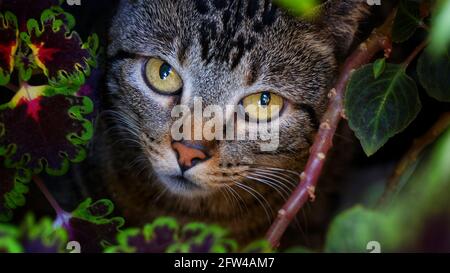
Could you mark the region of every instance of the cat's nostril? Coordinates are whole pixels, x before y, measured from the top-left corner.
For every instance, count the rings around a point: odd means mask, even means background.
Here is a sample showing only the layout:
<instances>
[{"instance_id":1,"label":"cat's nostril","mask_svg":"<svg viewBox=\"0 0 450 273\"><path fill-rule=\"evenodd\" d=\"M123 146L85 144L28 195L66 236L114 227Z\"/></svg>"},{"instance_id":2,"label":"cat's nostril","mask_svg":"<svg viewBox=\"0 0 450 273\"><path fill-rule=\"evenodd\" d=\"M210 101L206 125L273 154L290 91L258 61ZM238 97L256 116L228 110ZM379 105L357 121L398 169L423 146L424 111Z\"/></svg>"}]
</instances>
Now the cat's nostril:
<instances>
[{"instance_id":1,"label":"cat's nostril","mask_svg":"<svg viewBox=\"0 0 450 273\"><path fill-rule=\"evenodd\" d=\"M182 171L184 172L189 169L200 163L208 158L207 154L196 146L186 144L179 142L174 142L172 145L173 150L176 152L179 165Z\"/></svg>"}]
</instances>

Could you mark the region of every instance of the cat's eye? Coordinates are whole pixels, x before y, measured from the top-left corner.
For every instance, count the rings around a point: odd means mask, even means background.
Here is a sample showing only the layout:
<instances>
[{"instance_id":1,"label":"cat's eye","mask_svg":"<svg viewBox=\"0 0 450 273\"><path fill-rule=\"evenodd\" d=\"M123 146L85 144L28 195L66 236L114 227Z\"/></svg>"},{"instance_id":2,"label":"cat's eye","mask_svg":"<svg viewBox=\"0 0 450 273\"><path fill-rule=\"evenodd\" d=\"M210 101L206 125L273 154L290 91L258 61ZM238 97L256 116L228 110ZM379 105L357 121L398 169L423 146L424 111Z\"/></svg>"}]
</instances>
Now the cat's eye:
<instances>
[{"instance_id":1,"label":"cat's eye","mask_svg":"<svg viewBox=\"0 0 450 273\"><path fill-rule=\"evenodd\" d=\"M162 60L156 58L152 58L147 61L145 68L145 76L147 81L151 88L158 92L165 94L172 95L177 93L182 90L183 83L182 79L172 66L166 62Z\"/></svg>"},{"instance_id":2,"label":"cat's eye","mask_svg":"<svg viewBox=\"0 0 450 273\"><path fill-rule=\"evenodd\" d=\"M242 104L250 120L263 121L267 121L271 120L279 115L282 110L284 106L284 99L280 96L274 93L267 91L254 94L249 96L243 99Z\"/></svg>"}]
</instances>

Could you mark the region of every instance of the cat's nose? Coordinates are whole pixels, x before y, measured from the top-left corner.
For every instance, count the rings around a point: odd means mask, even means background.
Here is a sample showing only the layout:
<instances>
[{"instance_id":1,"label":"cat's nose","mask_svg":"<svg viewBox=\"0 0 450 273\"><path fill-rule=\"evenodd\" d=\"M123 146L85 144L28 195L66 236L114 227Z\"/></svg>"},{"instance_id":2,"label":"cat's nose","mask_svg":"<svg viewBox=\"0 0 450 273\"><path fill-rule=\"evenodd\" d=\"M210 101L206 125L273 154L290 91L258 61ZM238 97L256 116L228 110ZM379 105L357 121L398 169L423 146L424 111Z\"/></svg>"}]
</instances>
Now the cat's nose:
<instances>
[{"instance_id":1,"label":"cat's nose","mask_svg":"<svg viewBox=\"0 0 450 273\"><path fill-rule=\"evenodd\" d=\"M172 148L177 153L178 163L183 173L184 172L193 167L199 163L204 161L208 159L207 148L200 144L192 142L186 141L176 142L172 143Z\"/></svg>"}]
</instances>

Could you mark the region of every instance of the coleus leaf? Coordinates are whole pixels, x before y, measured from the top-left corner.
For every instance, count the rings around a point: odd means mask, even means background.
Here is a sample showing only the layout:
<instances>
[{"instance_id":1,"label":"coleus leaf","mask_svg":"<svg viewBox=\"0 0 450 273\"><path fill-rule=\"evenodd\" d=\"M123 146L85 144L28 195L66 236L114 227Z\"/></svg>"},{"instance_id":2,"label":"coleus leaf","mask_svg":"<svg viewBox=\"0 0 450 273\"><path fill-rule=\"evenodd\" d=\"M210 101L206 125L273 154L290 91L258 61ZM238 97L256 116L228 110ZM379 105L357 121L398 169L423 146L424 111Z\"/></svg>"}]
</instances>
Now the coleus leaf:
<instances>
[{"instance_id":1,"label":"coleus leaf","mask_svg":"<svg viewBox=\"0 0 450 273\"><path fill-rule=\"evenodd\" d=\"M142 229L136 228L129 228L117 235L117 239L118 245L110 246L105 249L105 252L112 253L164 253L169 246L177 242L178 236L179 226L176 220L172 218L159 218L152 223L145 225Z\"/></svg>"},{"instance_id":2,"label":"coleus leaf","mask_svg":"<svg viewBox=\"0 0 450 273\"><path fill-rule=\"evenodd\" d=\"M23 81L29 81L32 75L34 70L38 68L37 67L33 54L30 54L31 50L26 45L22 44L21 43L21 47L17 52L15 56L15 66L19 73L19 78Z\"/></svg>"},{"instance_id":3,"label":"coleus leaf","mask_svg":"<svg viewBox=\"0 0 450 273\"><path fill-rule=\"evenodd\" d=\"M347 87L345 101L345 108L351 128L359 139L362 145L364 150L368 156L372 155L379 149L392 137L406 128L415 118L421 109L421 105L416 84L407 74L403 66L391 64L387 64L382 74L375 80L373 70L373 64L369 64L358 70L353 74Z\"/></svg>"},{"instance_id":4,"label":"coleus leaf","mask_svg":"<svg viewBox=\"0 0 450 273\"><path fill-rule=\"evenodd\" d=\"M83 43L77 32L72 32L59 20L53 18L49 14L49 20L42 19L40 24L37 20L31 19L28 23L28 33L21 33L21 38L31 49L38 67L42 69L44 73L50 80L55 81L59 79L65 79L73 77L82 77L90 74L90 66L95 66L95 52L98 45L98 40L95 35L88 39L88 43Z\"/></svg>"},{"instance_id":5,"label":"coleus leaf","mask_svg":"<svg viewBox=\"0 0 450 273\"><path fill-rule=\"evenodd\" d=\"M12 211L18 207L25 205L25 195L28 191L28 184L31 178L31 174L29 170L23 168L18 166L6 166L4 161L0 156L0 222L5 222L10 220L12 216Z\"/></svg>"},{"instance_id":6,"label":"coleus leaf","mask_svg":"<svg viewBox=\"0 0 450 273\"><path fill-rule=\"evenodd\" d=\"M22 224L19 228L9 225L0 225L0 252L15 253L63 253L68 240L67 232L61 228L55 228L53 225L53 221L49 218L44 218L37 222L32 214L28 214Z\"/></svg>"},{"instance_id":7,"label":"coleus leaf","mask_svg":"<svg viewBox=\"0 0 450 273\"><path fill-rule=\"evenodd\" d=\"M231 239L227 238L228 232L219 226L215 225L207 225L203 223L189 223L181 229L179 241L168 248L167 252L174 253L224 253L237 251L238 247L237 243Z\"/></svg>"},{"instance_id":8,"label":"coleus leaf","mask_svg":"<svg viewBox=\"0 0 450 273\"><path fill-rule=\"evenodd\" d=\"M62 175L66 173L69 167L69 162L77 163L83 160L86 155L84 145L91 139L93 132L92 123L83 116L92 112L93 105L89 97L81 97L58 95L49 97L43 95L51 88L47 86L28 86L24 85L10 103L0 107L0 124L4 129L4 134L0 139L0 149L8 151L7 162L20 162L25 161L25 167L32 169L36 174L44 170L51 175Z\"/></svg>"},{"instance_id":9,"label":"coleus leaf","mask_svg":"<svg viewBox=\"0 0 450 273\"><path fill-rule=\"evenodd\" d=\"M125 230L118 235L118 245L111 246L106 248L104 252L113 253L221 253L236 252L238 249L238 244L233 240L227 237L228 234L226 230L216 225L209 225L201 223L190 223L182 226L173 218L163 217L155 220L153 223L145 225L142 229L136 228L132 228ZM268 243L254 242L249 247L244 249L244 252L266 252L268 248Z\"/></svg>"},{"instance_id":10,"label":"coleus leaf","mask_svg":"<svg viewBox=\"0 0 450 273\"><path fill-rule=\"evenodd\" d=\"M64 229L68 232L70 241L76 241L80 244L82 253L97 253L102 252L103 248L117 243L116 239L121 227L123 226L125 221L122 217L110 217L114 209L113 203L109 200L104 199L93 203L91 199L87 199L74 211L71 214L59 216L59 221Z\"/></svg>"},{"instance_id":11,"label":"coleus leaf","mask_svg":"<svg viewBox=\"0 0 450 273\"><path fill-rule=\"evenodd\" d=\"M6 85L10 80L10 76L13 71L14 67L14 57L18 47L19 43L19 38L18 40L19 33L17 25L17 18L11 13L7 12L4 14L0 13L0 85Z\"/></svg>"},{"instance_id":12,"label":"coleus leaf","mask_svg":"<svg viewBox=\"0 0 450 273\"><path fill-rule=\"evenodd\" d=\"M6 1L0 1L0 11L8 11L16 15L19 23L19 27L20 31L26 31L27 23L29 19L39 19L41 15L44 11L48 9L53 10L54 13L62 14L64 13L58 5L62 2L58 0L10 0Z\"/></svg>"}]
</instances>

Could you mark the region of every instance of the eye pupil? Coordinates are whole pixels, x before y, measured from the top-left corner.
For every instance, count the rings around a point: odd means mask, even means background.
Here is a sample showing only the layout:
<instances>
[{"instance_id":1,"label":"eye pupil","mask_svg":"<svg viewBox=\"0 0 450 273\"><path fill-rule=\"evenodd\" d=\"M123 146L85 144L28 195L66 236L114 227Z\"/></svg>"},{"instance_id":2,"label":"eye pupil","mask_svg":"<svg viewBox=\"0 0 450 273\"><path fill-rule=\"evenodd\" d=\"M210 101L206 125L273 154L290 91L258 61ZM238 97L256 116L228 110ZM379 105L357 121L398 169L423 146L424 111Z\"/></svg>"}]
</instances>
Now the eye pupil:
<instances>
[{"instance_id":1,"label":"eye pupil","mask_svg":"<svg viewBox=\"0 0 450 273\"><path fill-rule=\"evenodd\" d=\"M271 100L271 96L270 92L265 92L261 93L260 101L260 105L262 106L266 106L270 105Z\"/></svg>"},{"instance_id":2,"label":"eye pupil","mask_svg":"<svg viewBox=\"0 0 450 273\"><path fill-rule=\"evenodd\" d=\"M166 80L170 75L172 71L172 67L169 64L165 63L162 65L161 65L159 73L162 80Z\"/></svg>"}]
</instances>

